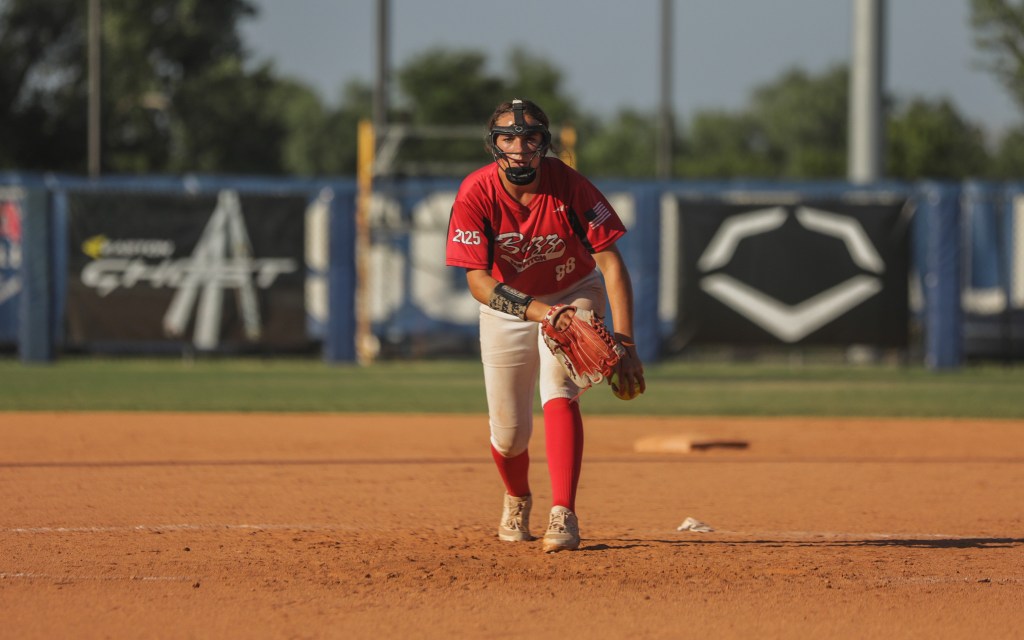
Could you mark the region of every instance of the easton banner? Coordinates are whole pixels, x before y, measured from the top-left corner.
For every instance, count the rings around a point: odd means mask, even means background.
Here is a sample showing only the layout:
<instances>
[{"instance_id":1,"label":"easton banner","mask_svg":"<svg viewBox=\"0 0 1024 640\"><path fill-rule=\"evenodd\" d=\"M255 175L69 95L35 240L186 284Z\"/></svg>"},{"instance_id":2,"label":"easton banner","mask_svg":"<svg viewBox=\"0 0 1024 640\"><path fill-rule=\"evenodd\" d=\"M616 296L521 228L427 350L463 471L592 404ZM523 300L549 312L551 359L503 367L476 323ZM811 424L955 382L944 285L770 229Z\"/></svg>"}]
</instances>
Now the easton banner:
<instances>
[{"instance_id":1,"label":"easton banner","mask_svg":"<svg viewBox=\"0 0 1024 640\"><path fill-rule=\"evenodd\" d=\"M679 222L680 284L676 327L670 343L676 351L688 345L873 345L881 347L904 347L908 344L909 320L908 281L909 239L905 200L852 202L837 198L817 201L810 199L782 204L678 199Z\"/></svg>"},{"instance_id":2,"label":"easton banner","mask_svg":"<svg viewBox=\"0 0 1024 640\"><path fill-rule=\"evenodd\" d=\"M118 347L170 349L187 347L202 351L291 350L308 347L304 301L305 267L303 262L306 198L297 196L242 195L230 189L217 194L201 195L110 192L73 192L68 195L68 252L65 312L67 347Z\"/></svg>"}]
</instances>

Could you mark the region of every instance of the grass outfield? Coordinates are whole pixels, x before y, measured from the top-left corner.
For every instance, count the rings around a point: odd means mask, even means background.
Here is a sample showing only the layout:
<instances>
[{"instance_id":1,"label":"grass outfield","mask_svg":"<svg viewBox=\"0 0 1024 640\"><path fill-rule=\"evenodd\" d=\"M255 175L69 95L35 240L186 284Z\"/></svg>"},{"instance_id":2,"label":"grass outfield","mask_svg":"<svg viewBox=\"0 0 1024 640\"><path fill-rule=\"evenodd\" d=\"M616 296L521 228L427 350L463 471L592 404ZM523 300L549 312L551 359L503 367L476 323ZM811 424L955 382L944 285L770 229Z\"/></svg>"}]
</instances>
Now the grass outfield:
<instances>
[{"instance_id":1,"label":"grass outfield","mask_svg":"<svg viewBox=\"0 0 1024 640\"><path fill-rule=\"evenodd\" d=\"M191 361L175 359L63 359L52 365L23 365L15 358L0 359L0 411L186 411L484 413L486 408L480 365L476 360L451 361L383 362L370 367L325 364L316 360L278 359L218 359ZM877 366L724 364L670 362L647 366L648 393L629 403L616 399L606 387L588 390L584 402L588 414L703 415L744 416L802 415L1013 418L1024 418L1024 367L971 367L953 372L933 373L918 367Z\"/></svg>"}]
</instances>

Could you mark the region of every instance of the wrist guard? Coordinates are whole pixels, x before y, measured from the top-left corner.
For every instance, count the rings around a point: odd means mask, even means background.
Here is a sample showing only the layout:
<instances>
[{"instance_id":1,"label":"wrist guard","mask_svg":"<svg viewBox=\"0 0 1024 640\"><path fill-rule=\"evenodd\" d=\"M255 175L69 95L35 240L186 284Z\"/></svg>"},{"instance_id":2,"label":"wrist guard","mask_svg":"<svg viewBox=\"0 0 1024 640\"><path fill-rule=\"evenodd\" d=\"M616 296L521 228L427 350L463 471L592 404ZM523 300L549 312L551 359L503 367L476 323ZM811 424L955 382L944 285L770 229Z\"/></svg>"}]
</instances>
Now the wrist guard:
<instances>
[{"instance_id":1,"label":"wrist guard","mask_svg":"<svg viewBox=\"0 0 1024 640\"><path fill-rule=\"evenodd\" d=\"M488 305L491 308L501 312L516 316L523 320L526 320L526 310L529 304L534 298L502 283L498 283L489 298Z\"/></svg>"}]
</instances>

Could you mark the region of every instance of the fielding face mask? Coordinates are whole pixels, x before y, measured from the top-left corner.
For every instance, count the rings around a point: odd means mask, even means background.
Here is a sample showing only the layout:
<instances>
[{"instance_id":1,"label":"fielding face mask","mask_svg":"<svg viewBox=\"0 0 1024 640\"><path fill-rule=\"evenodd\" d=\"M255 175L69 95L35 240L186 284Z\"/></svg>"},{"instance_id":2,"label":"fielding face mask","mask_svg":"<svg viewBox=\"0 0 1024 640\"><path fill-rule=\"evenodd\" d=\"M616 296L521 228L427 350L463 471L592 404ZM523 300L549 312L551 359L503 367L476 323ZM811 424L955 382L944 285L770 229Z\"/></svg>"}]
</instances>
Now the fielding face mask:
<instances>
[{"instance_id":1,"label":"fielding face mask","mask_svg":"<svg viewBox=\"0 0 1024 640\"><path fill-rule=\"evenodd\" d=\"M528 161L528 166L510 166L504 169L507 179L513 184L519 186L529 185L536 178L537 169L531 166L534 158L544 156L550 145L551 135L547 127L542 124L527 125L524 114L525 105L522 100L516 99L511 102L514 121L511 126L496 126L491 129L489 136L490 147L495 160L505 159L511 162L508 153L499 149L497 145L498 136L528 136L534 133L541 133L541 142Z\"/></svg>"}]
</instances>

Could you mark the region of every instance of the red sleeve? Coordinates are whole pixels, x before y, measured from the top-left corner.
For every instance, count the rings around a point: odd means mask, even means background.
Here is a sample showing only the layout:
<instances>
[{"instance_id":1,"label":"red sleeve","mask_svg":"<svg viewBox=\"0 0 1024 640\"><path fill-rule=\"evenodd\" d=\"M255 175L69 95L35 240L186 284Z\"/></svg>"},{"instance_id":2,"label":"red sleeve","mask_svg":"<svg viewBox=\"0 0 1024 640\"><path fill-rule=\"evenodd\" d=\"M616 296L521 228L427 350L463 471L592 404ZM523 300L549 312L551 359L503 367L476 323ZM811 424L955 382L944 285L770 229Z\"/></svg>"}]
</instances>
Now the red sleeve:
<instances>
[{"instance_id":1,"label":"red sleeve","mask_svg":"<svg viewBox=\"0 0 1024 640\"><path fill-rule=\"evenodd\" d=\"M489 269L491 265L490 244L491 226L487 215L490 210L485 197L485 190L478 171L466 178L460 186L450 216L446 249L446 264L450 266L463 267L471 269Z\"/></svg>"}]
</instances>

